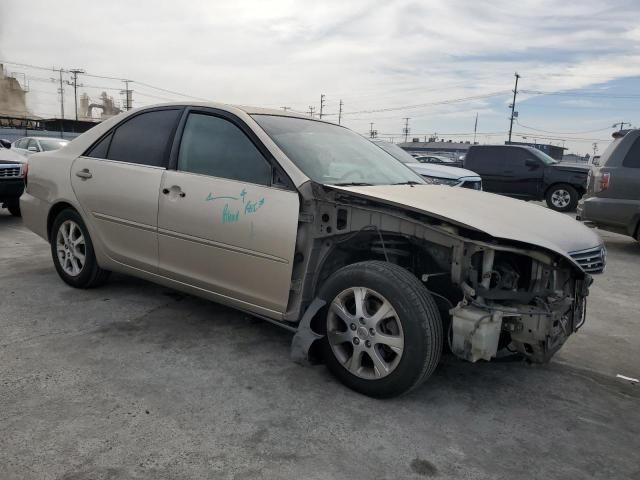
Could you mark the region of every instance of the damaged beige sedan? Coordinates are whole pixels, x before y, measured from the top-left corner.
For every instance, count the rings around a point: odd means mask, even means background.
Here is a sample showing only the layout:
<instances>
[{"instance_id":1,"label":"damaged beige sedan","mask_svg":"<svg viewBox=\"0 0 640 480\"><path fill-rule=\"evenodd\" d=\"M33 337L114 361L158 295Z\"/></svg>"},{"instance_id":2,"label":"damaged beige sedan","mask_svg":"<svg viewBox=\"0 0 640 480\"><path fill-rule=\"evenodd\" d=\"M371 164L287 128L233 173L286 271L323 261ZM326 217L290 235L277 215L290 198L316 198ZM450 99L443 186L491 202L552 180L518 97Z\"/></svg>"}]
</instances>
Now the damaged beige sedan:
<instances>
[{"instance_id":1,"label":"damaged beige sedan","mask_svg":"<svg viewBox=\"0 0 640 480\"><path fill-rule=\"evenodd\" d=\"M50 243L54 267L65 282L76 288L96 287L106 281L111 270L130 274L249 312L293 331L292 356L300 361L321 355L330 370L348 387L373 397L392 397L412 390L432 374L445 347L468 361L489 360L508 349L536 362L546 362L585 321L587 293L593 274L604 270L607 252L597 234L567 216L531 204L475 190L425 184L420 177L377 146L344 127L284 112L215 104L169 104L132 110L102 123L57 151L32 156L21 207L26 225Z\"/></svg>"}]
</instances>

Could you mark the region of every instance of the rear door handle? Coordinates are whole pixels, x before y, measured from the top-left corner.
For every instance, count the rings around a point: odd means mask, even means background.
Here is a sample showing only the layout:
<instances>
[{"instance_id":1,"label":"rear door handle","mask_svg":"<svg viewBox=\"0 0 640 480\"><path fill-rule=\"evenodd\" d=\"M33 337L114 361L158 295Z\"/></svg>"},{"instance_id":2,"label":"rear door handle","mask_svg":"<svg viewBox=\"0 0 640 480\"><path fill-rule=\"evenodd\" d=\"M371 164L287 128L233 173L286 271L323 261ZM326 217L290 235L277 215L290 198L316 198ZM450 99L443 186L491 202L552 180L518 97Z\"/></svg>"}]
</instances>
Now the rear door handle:
<instances>
[{"instance_id":1,"label":"rear door handle","mask_svg":"<svg viewBox=\"0 0 640 480\"><path fill-rule=\"evenodd\" d=\"M87 169L84 169L76 172L76 176L83 179L88 179L92 178L92 176L91 172Z\"/></svg>"}]
</instances>

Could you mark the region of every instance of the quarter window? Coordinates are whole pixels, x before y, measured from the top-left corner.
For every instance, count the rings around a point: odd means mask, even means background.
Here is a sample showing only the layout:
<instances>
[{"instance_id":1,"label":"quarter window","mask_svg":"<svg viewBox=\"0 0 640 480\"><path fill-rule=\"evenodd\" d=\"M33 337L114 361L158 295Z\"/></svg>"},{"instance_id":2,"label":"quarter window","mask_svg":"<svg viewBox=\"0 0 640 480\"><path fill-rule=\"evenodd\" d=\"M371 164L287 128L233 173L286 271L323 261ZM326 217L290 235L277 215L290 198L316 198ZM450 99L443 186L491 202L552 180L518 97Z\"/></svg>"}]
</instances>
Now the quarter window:
<instances>
[{"instance_id":1,"label":"quarter window","mask_svg":"<svg viewBox=\"0 0 640 480\"><path fill-rule=\"evenodd\" d=\"M636 168L640 168L640 136L633 144L629 150L623 162L623 167Z\"/></svg>"},{"instance_id":2,"label":"quarter window","mask_svg":"<svg viewBox=\"0 0 640 480\"><path fill-rule=\"evenodd\" d=\"M106 159L110 142L113 135L113 133L111 133L105 137L92 147L86 155L86 156L94 158L102 159Z\"/></svg>"},{"instance_id":3,"label":"quarter window","mask_svg":"<svg viewBox=\"0 0 640 480\"><path fill-rule=\"evenodd\" d=\"M165 168L168 166L168 155L178 117L182 110L175 109L173 110L157 110L143 113L135 116L117 127L112 135L111 142L108 147L106 158L113 160ZM99 150L96 154L103 153L102 140L94 149Z\"/></svg>"},{"instance_id":4,"label":"quarter window","mask_svg":"<svg viewBox=\"0 0 640 480\"><path fill-rule=\"evenodd\" d=\"M178 169L182 171L264 185L271 185L272 171L271 166L250 139L235 125L229 121L209 114L190 114L185 125L180 146L178 161Z\"/></svg>"}]
</instances>

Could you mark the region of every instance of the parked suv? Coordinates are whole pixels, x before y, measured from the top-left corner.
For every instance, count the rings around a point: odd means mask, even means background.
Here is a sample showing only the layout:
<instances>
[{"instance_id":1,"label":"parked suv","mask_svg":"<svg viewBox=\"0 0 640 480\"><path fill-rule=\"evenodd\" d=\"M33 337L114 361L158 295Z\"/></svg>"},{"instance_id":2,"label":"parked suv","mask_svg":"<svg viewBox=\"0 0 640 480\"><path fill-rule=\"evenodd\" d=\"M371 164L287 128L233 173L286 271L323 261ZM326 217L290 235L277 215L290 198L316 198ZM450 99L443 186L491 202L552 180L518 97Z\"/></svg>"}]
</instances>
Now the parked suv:
<instances>
[{"instance_id":1,"label":"parked suv","mask_svg":"<svg viewBox=\"0 0 640 480\"><path fill-rule=\"evenodd\" d=\"M613 133L614 140L602 155L600 161L601 167L593 171L589 178L587 193L580 202L578 207L577 218L593 223L600 228L630 236L640 241L640 129Z\"/></svg>"},{"instance_id":2,"label":"parked suv","mask_svg":"<svg viewBox=\"0 0 640 480\"><path fill-rule=\"evenodd\" d=\"M331 371L349 387L373 397L389 397L407 392L428 378L438 364L445 340L457 356L472 361L494 358L498 350L508 348L535 362L546 362L585 321L587 293L593 276L604 268L605 249L597 233L565 215L477 190L426 184L419 175L358 134L341 126L282 111L204 103L200 104L167 104L128 111L99 124L58 151L42 153L31 157L27 189L21 200L25 225L49 242L54 265L61 279L75 288L95 287L107 280L110 271L124 272L244 310L294 332L291 355L301 360L320 352ZM584 251L592 252L589 263L583 262Z\"/></svg>"},{"instance_id":3,"label":"parked suv","mask_svg":"<svg viewBox=\"0 0 640 480\"><path fill-rule=\"evenodd\" d=\"M579 200L586 190L586 184L590 166L560 163L541 151L532 147L509 145L474 145L469 148L464 161L465 168L476 172L482 177L484 190L525 200L545 200L550 209L563 212L575 210Z\"/></svg>"},{"instance_id":4,"label":"parked suv","mask_svg":"<svg viewBox=\"0 0 640 480\"><path fill-rule=\"evenodd\" d=\"M16 216L20 216L20 210L19 199L23 192L24 188L24 178L26 171L26 158L23 156L9 149L11 147L11 143L5 140L0 140L0 207L7 208L12 215Z\"/></svg>"}]
</instances>

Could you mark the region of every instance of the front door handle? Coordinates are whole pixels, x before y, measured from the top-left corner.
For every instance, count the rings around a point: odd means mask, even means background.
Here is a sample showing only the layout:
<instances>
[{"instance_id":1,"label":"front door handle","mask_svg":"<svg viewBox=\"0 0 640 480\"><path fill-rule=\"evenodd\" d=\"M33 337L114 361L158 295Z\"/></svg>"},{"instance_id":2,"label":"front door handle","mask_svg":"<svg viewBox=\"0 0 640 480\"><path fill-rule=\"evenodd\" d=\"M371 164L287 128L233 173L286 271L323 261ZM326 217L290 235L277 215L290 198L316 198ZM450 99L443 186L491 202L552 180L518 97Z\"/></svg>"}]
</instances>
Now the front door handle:
<instances>
[{"instance_id":1,"label":"front door handle","mask_svg":"<svg viewBox=\"0 0 640 480\"><path fill-rule=\"evenodd\" d=\"M76 176L83 179L88 179L92 178L92 176L91 172L87 169L84 169L76 172Z\"/></svg>"},{"instance_id":2,"label":"front door handle","mask_svg":"<svg viewBox=\"0 0 640 480\"><path fill-rule=\"evenodd\" d=\"M162 193L165 195L169 195L172 191L176 193L179 197L184 198L186 195L186 193L182 191L180 187L175 185L170 188L172 189L166 188L162 188Z\"/></svg>"}]
</instances>

